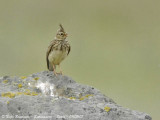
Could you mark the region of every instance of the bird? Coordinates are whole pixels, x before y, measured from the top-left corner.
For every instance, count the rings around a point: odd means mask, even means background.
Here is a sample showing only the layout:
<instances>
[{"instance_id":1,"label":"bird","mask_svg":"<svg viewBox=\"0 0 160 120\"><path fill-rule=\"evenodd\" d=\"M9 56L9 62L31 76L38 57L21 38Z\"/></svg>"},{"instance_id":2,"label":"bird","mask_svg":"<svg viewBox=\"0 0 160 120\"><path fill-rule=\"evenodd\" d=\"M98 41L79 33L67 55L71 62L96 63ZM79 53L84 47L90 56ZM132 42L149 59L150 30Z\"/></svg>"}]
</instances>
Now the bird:
<instances>
[{"instance_id":1,"label":"bird","mask_svg":"<svg viewBox=\"0 0 160 120\"><path fill-rule=\"evenodd\" d=\"M51 41L49 45L46 53L46 57L47 67L49 71L54 71L52 72L56 75L59 73L56 73L56 65L58 65L60 70L60 74L62 75L62 71L60 67L60 63L68 56L71 50L71 48L70 44L69 44L67 39L66 39L68 35L65 31L62 25L63 24L59 24L60 29L58 30L55 38L53 38L55 39Z\"/></svg>"}]
</instances>

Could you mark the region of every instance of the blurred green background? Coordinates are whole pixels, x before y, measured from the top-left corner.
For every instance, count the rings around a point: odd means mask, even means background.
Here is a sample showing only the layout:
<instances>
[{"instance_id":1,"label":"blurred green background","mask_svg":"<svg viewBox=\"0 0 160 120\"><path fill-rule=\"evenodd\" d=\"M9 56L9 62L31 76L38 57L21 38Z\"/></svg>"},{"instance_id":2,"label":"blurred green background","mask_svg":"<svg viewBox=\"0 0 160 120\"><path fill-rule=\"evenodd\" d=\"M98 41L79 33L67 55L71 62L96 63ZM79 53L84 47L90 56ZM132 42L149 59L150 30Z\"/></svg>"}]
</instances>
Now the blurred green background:
<instances>
[{"instance_id":1,"label":"blurred green background","mask_svg":"<svg viewBox=\"0 0 160 120\"><path fill-rule=\"evenodd\" d=\"M160 30L160 1L156 0L82 0L4 0L0 0L0 76L9 75L13 76L17 75L18 76L27 75L45 70L47 71L45 57L47 48L51 40L53 40L57 31L59 28L58 24L62 23L69 35L68 39L72 47L69 57L61 64L64 74L70 76L79 83L86 84L93 86L100 90L119 104L125 107L145 112L151 115L154 120L158 120L160 117L159 111L160 105L160 36L159 32Z\"/></svg>"}]
</instances>

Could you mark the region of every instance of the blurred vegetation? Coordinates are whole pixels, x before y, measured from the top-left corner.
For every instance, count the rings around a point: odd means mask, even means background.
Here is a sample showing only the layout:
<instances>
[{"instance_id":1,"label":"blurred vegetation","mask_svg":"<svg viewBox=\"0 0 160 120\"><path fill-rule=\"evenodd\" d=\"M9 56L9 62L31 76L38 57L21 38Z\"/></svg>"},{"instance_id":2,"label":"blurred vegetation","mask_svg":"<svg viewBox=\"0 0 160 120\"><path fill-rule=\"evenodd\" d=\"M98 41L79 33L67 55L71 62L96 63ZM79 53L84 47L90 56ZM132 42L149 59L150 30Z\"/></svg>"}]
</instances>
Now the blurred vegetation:
<instances>
[{"instance_id":1,"label":"blurred vegetation","mask_svg":"<svg viewBox=\"0 0 160 120\"><path fill-rule=\"evenodd\" d=\"M17 76L28 75L40 71L47 70L45 58L46 50L50 42L54 37L59 27L58 24L62 23L69 35L68 39L72 47L69 57L61 64L64 74L71 76L78 82L81 83L91 85L101 90L103 93L112 98L119 104L125 107L149 113L153 118L154 120L158 120L160 117L159 113L160 103L160 33L159 35L160 27L160 1L156 0L109 0L79 0L81 1L73 0L0 0L0 56L1 54L0 63L0 76L9 75L19 75Z\"/></svg>"}]
</instances>

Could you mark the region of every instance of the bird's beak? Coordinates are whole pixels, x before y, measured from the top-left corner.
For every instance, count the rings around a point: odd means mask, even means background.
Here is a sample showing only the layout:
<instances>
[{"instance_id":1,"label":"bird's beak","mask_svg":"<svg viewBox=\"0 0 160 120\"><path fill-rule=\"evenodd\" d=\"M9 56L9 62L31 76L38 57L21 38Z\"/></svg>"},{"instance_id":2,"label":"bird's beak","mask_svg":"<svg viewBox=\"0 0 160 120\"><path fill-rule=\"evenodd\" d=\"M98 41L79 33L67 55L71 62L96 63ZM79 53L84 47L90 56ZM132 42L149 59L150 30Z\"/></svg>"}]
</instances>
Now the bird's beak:
<instances>
[{"instance_id":1,"label":"bird's beak","mask_svg":"<svg viewBox=\"0 0 160 120\"><path fill-rule=\"evenodd\" d=\"M66 32L65 34L66 38L68 35Z\"/></svg>"}]
</instances>

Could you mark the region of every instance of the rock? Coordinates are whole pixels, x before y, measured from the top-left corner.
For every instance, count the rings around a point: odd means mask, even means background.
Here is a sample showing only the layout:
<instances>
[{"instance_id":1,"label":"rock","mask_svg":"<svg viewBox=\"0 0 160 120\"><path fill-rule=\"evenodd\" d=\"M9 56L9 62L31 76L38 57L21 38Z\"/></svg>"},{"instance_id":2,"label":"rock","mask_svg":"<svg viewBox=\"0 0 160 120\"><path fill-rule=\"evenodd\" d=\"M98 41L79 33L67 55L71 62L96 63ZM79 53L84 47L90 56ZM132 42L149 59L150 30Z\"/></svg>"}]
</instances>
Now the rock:
<instances>
[{"instance_id":1,"label":"rock","mask_svg":"<svg viewBox=\"0 0 160 120\"><path fill-rule=\"evenodd\" d=\"M41 72L33 74L27 77L24 76L20 77L12 77L6 76L0 78L0 119L11 119L15 120L19 119L26 120L40 119L51 120L105 120L150 120L152 119L148 114L124 108L118 105L111 99L104 95L98 90L90 86L80 84L75 82L72 78L65 76L57 75L56 77L52 72L46 71Z\"/></svg>"}]
</instances>

